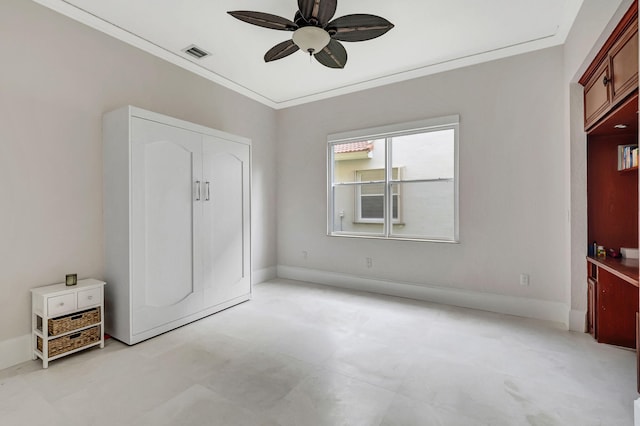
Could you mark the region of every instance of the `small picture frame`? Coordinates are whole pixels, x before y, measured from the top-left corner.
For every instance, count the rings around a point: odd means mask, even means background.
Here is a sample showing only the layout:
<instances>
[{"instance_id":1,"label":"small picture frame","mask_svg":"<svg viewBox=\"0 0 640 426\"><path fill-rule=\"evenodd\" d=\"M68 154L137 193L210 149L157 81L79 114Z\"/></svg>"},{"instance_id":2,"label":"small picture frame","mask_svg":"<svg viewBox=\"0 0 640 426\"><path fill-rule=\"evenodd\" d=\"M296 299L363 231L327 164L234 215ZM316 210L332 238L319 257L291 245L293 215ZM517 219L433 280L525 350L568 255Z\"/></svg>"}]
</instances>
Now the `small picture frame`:
<instances>
[{"instance_id":1,"label":"small picture frame","mask_svg":"<svg viewBox=\"0 0 640 426\"><path fill-rule=\"evenodd\" d=\"M77 274L66 274L65 278L65 282L66 286L73 286L77 284Z\"/></svg>"}]
</instances>

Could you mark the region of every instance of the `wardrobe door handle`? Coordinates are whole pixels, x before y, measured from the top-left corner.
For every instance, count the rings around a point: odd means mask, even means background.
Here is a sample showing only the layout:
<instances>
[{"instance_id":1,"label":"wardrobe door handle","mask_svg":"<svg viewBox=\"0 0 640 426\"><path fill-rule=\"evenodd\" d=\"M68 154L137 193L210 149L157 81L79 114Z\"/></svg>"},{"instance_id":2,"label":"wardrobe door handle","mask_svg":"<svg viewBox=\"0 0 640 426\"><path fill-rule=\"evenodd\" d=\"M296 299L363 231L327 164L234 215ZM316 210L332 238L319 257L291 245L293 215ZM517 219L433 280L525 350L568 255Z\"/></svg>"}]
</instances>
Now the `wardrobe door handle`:
<instances>
[{"instance_id":1,"label":"wardrobe door handle","mask_svg":"<svg viewBox=\"0 0 640 426\"><path fill-rule=\"evenodd\" d=\"M205 200L208 201L210 201L210 183L208 180L206 183L205 181L206 187L206 196Z\"/></svg>"},{"instance_id":2,"label":"wardrobe door handle","mask_svg":"<svg viewBox=\"0 0 640 426\"><path fill-rule=\"evenodd\" d=\"M611 82L611 81L607 75L605 75L603 79L603 85L606 86Z\"/></svg>"},{"instance_id":3,"label":"wardrobe door handle","mask_svg":"<svg viewBox=\"0 0 640 426\"><path fill-rule=\"evenodd\" d=\"M196 181L196 201L200 201L201 197L201 183L200 181Z\"/></svg>"}]
</instances>

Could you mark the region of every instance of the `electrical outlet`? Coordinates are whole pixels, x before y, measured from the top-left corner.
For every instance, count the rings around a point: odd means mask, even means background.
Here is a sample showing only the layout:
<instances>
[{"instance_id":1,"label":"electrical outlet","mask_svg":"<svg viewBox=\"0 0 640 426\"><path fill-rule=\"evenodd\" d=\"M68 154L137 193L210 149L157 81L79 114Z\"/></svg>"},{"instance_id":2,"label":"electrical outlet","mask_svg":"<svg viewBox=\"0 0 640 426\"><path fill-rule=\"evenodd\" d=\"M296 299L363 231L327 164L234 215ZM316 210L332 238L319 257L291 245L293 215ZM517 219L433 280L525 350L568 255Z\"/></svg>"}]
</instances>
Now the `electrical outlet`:
<instances>
[{"instance_id":1,"label":"electrical outlet","mask_svg":"<svg viewBox=\"0 0 640 426\"><path fill-rule=\"evenodd\" d=\"M306 251L302 251L302 255L304 260L307 260L308 258L308 252Z\"/></svg>"},{"instance_id":2,"label":"electrical outlet","mask_svg":"<svg viewBox=\"0 0 640 426\"><path fill-rule=\"evenodd\" d=\"M530 282L529 277L529 275L524 273L520 275L520 285L523 286L529 286Z\"/></svg>"},{"instance_id":3,"label":"electrical outlet","mask_svg":"<svg viewBox=\"0 0 640 426\"><path fill-rule=\"evenodd\" d=\"M373 264L373 259L371 257L367 257L365 258L366 262L366 267L368 268L372 268Z\"/></svg>"}]
</instances>

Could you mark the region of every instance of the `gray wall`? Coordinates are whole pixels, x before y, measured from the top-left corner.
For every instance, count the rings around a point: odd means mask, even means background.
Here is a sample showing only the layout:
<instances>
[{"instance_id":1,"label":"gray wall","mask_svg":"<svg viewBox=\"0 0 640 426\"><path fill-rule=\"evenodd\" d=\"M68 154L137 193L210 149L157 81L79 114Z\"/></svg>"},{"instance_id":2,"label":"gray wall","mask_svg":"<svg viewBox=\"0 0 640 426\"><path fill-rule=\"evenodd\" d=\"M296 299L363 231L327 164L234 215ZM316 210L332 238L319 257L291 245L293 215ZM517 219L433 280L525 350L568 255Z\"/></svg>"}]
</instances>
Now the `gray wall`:
<instances>
[{"instance_id":1,"label":"gray wall","mask_svg":"<svg viewBox=\"0 0 640 426\"><path fill-rule=\"evenodd\" d=\"M276 265L275 112L271 109L29 1L19 0L1 0L0 5L0 52L3 59L0 71L0 280L0 341L27 334L30 330L30 288L63 281L65 273L77 272L80 277L103 277L101 120L104 112L129 104L250 138L253 142L253 177L252 200L253 270L272 268Z\"/></svg>"},{"instance_id":2,"label":"gray wall","mask_svg":"<svg viewBox=\"0 0 640 426\"><path fill-rule=\"evenodd\" d=\"M563 134L563 47L557 47L282 110L278 114L278 265L338 272L355 276L448 287L567 303L566 265L558 261L564 254L565 233L568 227L563 180L565 172ZM352 239L326 236L326 134L449 115L460 114L460 244ZM519 285L519 273L530 273L531 284L528 288ZM366 268L365 257L373 257L373 268Z\"/></svg>"}]
</instances>

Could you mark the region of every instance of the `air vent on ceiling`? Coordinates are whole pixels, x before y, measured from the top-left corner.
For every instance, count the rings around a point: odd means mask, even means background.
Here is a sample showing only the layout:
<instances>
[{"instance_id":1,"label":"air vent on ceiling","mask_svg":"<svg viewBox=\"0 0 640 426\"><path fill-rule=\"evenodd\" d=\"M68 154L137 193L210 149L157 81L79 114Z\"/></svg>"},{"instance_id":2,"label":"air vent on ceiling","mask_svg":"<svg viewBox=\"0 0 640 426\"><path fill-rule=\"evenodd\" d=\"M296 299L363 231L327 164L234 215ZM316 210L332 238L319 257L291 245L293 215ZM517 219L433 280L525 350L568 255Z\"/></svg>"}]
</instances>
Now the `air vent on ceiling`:
<instances>
[{"instance_id":1,"label":"air vent on ceiling","mask_svg":"<svg viewBox=\"0 0 640 426\"><path fill-rule=\"evenodd\" d=\"M196 58L197 59L201 59L210 55L210 53L194 45L191 45L187 47L182 51Z\"/></svg>"}]
</instances>

